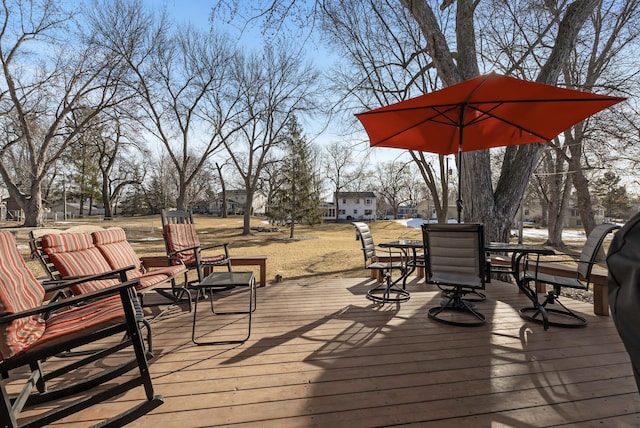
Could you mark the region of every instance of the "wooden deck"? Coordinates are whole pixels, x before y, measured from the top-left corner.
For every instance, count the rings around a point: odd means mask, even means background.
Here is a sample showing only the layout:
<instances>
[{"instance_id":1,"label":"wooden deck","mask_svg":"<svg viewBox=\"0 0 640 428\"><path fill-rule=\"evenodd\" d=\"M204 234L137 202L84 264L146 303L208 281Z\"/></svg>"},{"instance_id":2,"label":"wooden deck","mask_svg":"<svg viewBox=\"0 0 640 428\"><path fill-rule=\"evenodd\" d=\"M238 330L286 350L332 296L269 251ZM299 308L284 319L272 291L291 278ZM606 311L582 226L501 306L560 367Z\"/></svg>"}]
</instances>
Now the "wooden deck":
<instances>
[{"instance_id":1,"label":"wooden deck","mask_svg":"<svg viewBox=\"0 0 640 428\"><path fill-rule=\"evenodd\" d=\"M409 286L411 301L399 305L374 306L364 295L372 283L368 278L278 283L259 290L251 340L242 345L197 347L191 344L191 314L176 309L154 323L155 360L150 364L156 392L165 396L165 404L130 425L137 427L333 427L416 426L457 427L640 426L640 400L629 361L611 318L593 315L592 304L570 302L588 318L589 326L581 329L550 328L546 333L540 325L527 323L519 317L516 310L527 302L513 285L495 281L487 285L488 300L478 305L489 321L481 328L463 328L444 325L428 320L425 309L439 302L437 290L416 280ZM130 405L139 391L59 422L62 427L86 426ZM203 305L201 325L221 337L242 335L246 320L231 316L213 318Z\"/></svg>"}]
</instances>

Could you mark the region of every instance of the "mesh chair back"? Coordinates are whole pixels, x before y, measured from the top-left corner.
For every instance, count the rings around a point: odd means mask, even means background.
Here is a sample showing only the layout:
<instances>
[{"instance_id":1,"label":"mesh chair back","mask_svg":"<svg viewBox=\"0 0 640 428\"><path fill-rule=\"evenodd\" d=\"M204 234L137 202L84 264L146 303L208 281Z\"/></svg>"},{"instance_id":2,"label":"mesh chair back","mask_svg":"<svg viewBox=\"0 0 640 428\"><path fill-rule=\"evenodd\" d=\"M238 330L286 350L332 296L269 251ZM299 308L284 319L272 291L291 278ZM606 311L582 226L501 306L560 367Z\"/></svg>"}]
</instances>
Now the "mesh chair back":
<instances>
[{"instance_id":1,"label":"mesh chair back","mask_svg":"<svg viewBox=\"0 0 640 428\"><path fill-rule=\"evenodd\" d=\"M431 275L430 281L453 285L460 285L478 288L484 288L486 264L484 254L484 230L482 224L423 224L422 229L427 251L427 270Z\"/></svg>"},{"instance_id":2,"label":"mesh chair back","mask_svg":"<svg viewBox=\"0 0 640 428\"><path fill-rule=\"evenodd\" d=\"M589 278L593 267L597 260L601 247L606 236L614 230L621 228L618 225L605 223L597 226L590 233L582 249L579 260L577 270L579 277L587 279Z\"/></svg>"}]
</instances>

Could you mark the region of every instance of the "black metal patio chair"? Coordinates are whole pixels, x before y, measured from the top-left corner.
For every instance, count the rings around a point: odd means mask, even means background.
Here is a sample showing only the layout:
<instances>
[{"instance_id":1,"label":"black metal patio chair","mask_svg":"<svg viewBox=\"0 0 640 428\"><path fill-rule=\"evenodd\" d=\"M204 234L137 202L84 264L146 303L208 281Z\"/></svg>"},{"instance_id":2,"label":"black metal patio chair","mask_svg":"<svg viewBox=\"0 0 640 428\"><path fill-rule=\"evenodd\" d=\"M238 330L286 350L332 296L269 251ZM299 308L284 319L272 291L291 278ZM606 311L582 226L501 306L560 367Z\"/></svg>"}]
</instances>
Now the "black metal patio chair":
<instances>
[{"instance_id":1,"label":"black metal patio chair","mask_svg":"<svg viewBox=\"0 0 640 428\"><path fill-rule=\"evenodd\" d=\"M475 302L469 301L464 297L468 294L477 295L478 290L485 289L486 273L486 267L484 237L484 228L482 224L462 223L464 224L423 224L422 228L427 266L427 283L434 284L443 292L443 300L439 306L433 307L428 310L429 318L442 323L458 326L482 326L486 321L486 317L477 311Z\"/></svg>"}]
</instances>

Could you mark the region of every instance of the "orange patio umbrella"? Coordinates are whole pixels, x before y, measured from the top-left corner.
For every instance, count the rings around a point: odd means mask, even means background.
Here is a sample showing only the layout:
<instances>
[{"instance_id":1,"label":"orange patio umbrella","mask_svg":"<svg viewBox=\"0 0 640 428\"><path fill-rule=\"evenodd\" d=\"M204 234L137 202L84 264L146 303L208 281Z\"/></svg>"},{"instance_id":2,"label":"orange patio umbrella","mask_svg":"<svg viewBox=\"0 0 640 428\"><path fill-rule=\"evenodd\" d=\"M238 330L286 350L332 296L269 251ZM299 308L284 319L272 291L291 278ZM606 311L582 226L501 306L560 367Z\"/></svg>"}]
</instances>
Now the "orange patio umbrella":
<instances>
[{"instance_id":1,"label":"orange patio umbrella","mask_svg":"<svg viewBox=\"0 0 640 428\"><path fill-rule=\"evenodd\" d=\"M622 101L626 98L601 95L527 81L494 73L490 73L440 90L387 106L356 114L368 134L371 146L398 148L430 152L444 155L482 149L521 144L548 142L560 133L592 115ZM458 222L461 215L460 179L458 185Z\"/></svg>"}]
</instances>

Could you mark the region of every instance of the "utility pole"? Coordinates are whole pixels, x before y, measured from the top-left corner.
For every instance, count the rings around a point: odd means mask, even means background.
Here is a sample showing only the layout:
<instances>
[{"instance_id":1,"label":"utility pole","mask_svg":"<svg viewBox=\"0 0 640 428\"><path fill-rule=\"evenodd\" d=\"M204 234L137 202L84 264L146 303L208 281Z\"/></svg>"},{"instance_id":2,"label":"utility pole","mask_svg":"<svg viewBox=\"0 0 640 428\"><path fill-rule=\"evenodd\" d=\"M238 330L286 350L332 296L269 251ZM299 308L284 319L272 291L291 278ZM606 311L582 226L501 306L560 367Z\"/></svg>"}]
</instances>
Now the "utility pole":
<instances>
[{"instance_id":1,"label":"utility pole","mask_svg":"<svg viewBox=\"0 0 640 428\"><path fill-rule=\"evenodd\" d=\"M63 218L66 222L67 218L67 201L66 182L66 174L63 173Z\"/></svg>"}]
</instances>

